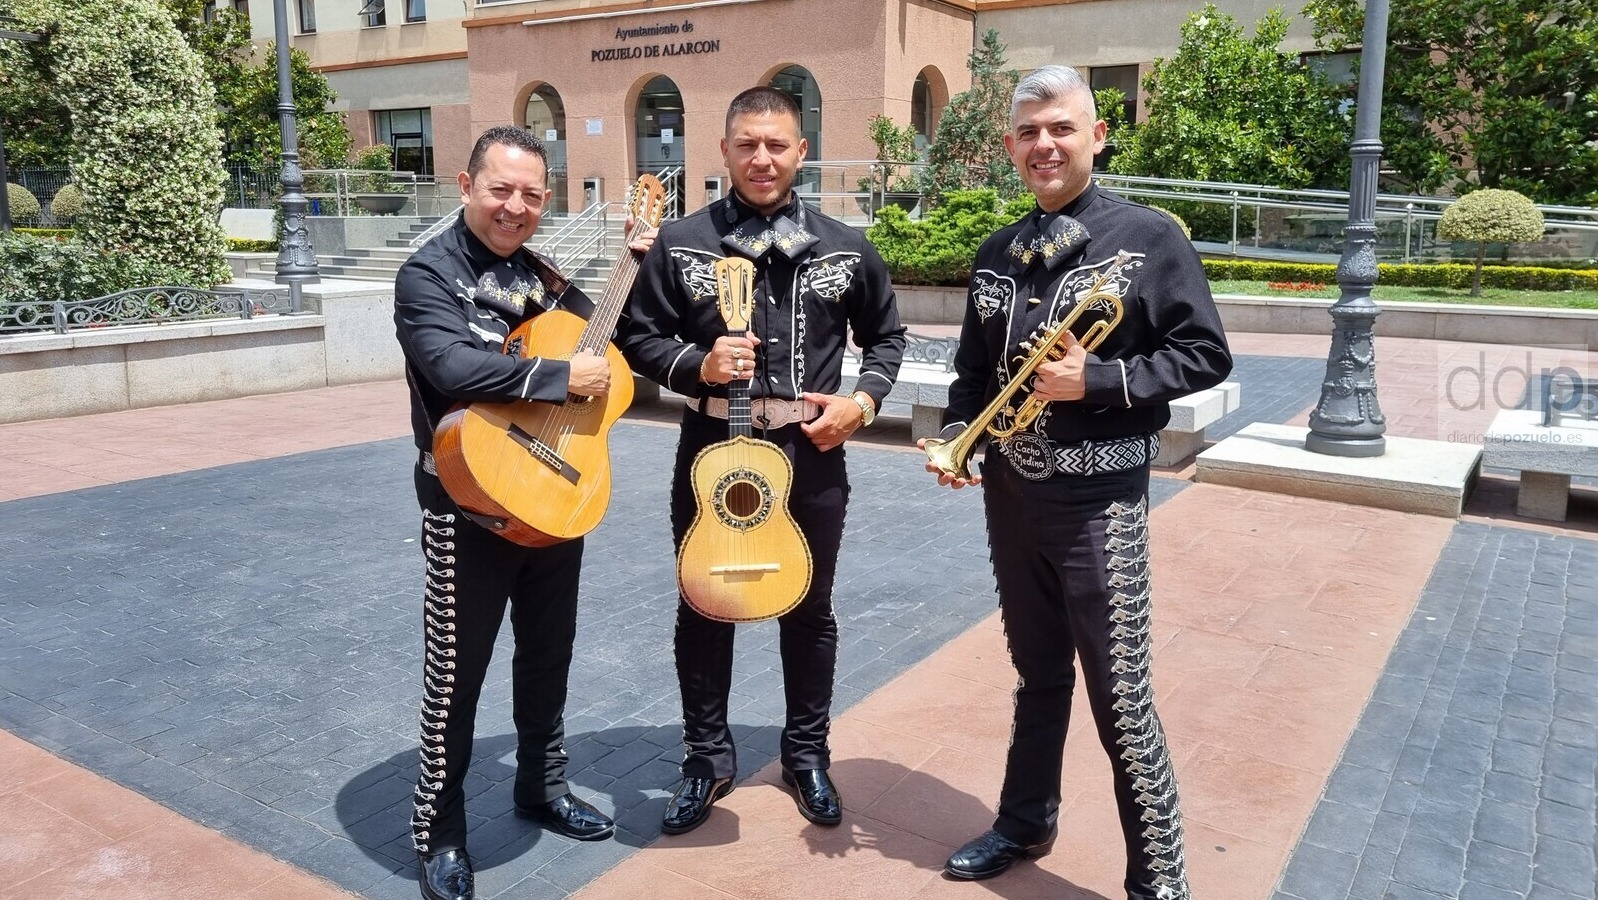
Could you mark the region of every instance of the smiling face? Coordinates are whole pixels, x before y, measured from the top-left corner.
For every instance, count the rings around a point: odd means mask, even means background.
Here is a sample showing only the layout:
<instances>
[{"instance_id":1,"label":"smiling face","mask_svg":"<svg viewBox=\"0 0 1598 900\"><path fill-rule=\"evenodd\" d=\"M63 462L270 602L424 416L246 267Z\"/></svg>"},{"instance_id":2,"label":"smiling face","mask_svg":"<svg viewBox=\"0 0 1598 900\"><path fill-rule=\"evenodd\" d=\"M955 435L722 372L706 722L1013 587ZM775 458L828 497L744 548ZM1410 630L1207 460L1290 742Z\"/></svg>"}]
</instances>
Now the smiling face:
<instances>
[{"instance_id":1,"label":"smiling face","mask_svg":"<svg viewBox=\"0 0 1598 900\"><path fill-rule=\"evenodd\" d=\"M486 150L481 167L475 177L463 172L458 177L467 228L487 247L498 256L509 257L531 237L537 228L548 198L545 165L541 157L513 146L495 143Z\"/></svg>"},{"instance_id":2,"label":"smiling face","mask_svg":"<svg viewBox=\"0 0 1598 900\"><path fill-rule=\"evenodd\" d=\"M1058 99L1022 102L1016 109L1011 130L1005 137L1005 146L1028 189L1034 194L1041 209L1052 212L1065 206L1084 191L1090 182L1093 158L1104 146L1107 127L1104 121L1094 119L1089 95L1081 91L1074 91Z\"/></svg>"},{"instance_id":3,"label":"smiling face","mask_svg":"<svg viewBox=\"0 0 1598 900\"><path fill-rule=\"evenodd\" d=\"M785 205L809 145L800 135L798 122L794 116L779 111L737 114L728 124L726 136L721 140L721 151L735 190L746 203L765 215L769 215Z\"/></svg>"}]
</instances>

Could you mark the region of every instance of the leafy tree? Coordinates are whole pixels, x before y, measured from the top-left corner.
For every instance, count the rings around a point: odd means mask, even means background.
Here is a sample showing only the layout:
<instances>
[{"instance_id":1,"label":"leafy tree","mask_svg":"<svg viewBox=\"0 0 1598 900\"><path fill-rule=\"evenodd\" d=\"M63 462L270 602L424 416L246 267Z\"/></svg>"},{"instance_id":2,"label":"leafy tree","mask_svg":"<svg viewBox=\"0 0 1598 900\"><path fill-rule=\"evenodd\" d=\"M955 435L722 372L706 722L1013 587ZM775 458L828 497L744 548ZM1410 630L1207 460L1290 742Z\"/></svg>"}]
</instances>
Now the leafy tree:
<instances>
[{"instance_id":1,"label":"leafy tree","mask_svg":"<svg viewBox=\"0 0 1598 900\"><path fill-rule=\"evenodd\" d=\"M94 224L79 235L90 248L108 254L128 252L183 273L190 282L210 284L228 279L223 235L217 223L223 177L214 95L198 55L184 42L165 9L155 0L80 0L71 4L49 0L14 0L18 17L35 30L51 28L48 56L51 89L70 113L76 139L72 153L73 182L81 186L85 200L81 218Z\"/></svg>"},{"instance_id":2,"label":"leafy tree","mask_svg":"<svg viewBox=\"0 0 1598 900\"><path fill-rule=\"evenodd\" d=\"M1385 163L1417 189L1462 188L1467 184L1518 190L1540 202L1598 204L1598 0L1391 0L1381 129ZM1318 43L1337 52L1361 42L1365 5L1357 0L1309 0L1304 13L1313 20Z\"/></svg>"},{"instance_id":3,"label":"leafy tree","mask_svg":"<svg viewBox=\"0 0 1598 900\"><path fill-rule=\"evenodd\" d=\"M6 186L9 211L9 215L13 221L30 221L38 218L41 212L41 205L34 195L22 185L9 182Z\"/></svg>"},{"instance_id":4,"label":"leafy tree","mask_svg":"<svg viewBox=\"0 0 1598 900\"><path fill-rule=\"evenodd\" d=\"M1185 179L1265 184L1292 188L1347 185L1349 120L1337 110L1333 88L1325 78L1279 48L1289 22L1279 10L1269 10L1250 39L1235 20L1210 5L1191 15L1181 28L1182 40L1175 57L1158 60L1143 84L1148 96L1148 120L1120 140L1110 167L1116 173Z\"/></svg>"},{"instance_id":5,"label":"leafy tree","mask_svg":"<svg viewBox=\"0 0 1598 900\"><path fill-rule=\"evenodd\" d=\"M1475 267L1470 296L1481 296L1481 280L1486 244L1490 242L1524 242L1541 240L1544 232L1544 217L1534 202L1520 193L1499 189L1482 189L1468 194L1445 209L1437 228L1438 235L1446 239L1473 242L1477 244Z\"/></svg>"},{"instance_id":6,"label":"leafy tree","mask_svg":"<svg viewBox=\"0 0 1598 900\"><path fill-rule=\"evenodd\" d=\"M1001 198L1016 197L1025 187L1004 150L1002 141L1010 126L1012 96L1019 77L1017 70L1005 68L1004 47L995 28L983 33L981 46L971 52L967 61L972 77L971 89L952 97L939 122L934 139L928 150L928 167L923 170L923 192L936 204L947 191L990 188Z\"/></svg>"}]
</instances>

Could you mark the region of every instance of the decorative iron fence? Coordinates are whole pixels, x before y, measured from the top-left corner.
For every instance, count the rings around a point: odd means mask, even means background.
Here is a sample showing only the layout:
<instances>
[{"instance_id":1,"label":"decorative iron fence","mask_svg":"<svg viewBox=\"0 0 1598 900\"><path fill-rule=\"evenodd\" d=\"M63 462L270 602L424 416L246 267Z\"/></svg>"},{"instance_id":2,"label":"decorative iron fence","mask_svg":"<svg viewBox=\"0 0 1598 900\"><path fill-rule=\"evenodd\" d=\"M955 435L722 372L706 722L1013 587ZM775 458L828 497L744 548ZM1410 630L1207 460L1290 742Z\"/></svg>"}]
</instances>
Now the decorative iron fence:
<instances>
[{"instance_id":1,"label":"decorative iron fence","mask_svg":"<svg viewBox=\"0 0 1598 900\"><path fill-rule=\"evenodd\" d=\"M954 358L959 346L958 337L933 337L907 332L903 362L942 367L943 371L951 373L954 369ZM846 355L857 363L862 359L860 353L851 345L846 350Z\"/></svg>"},{"instance_id":2,"label":"decorative iron fence","mask_svg":"<svg viewBox=\"0 0 1598 900\"><path fill-rule=\"evenodd\" d=\"M129 290L93 299L77 301L20 301L0 307L0 335L52 332L59 334L96 328L238 318L248 319L258 315L295 313L300 309L299 296L288 288L259 291L231 290L212 290L175 286L158 286Z\"/></svg>"}]
</instances>

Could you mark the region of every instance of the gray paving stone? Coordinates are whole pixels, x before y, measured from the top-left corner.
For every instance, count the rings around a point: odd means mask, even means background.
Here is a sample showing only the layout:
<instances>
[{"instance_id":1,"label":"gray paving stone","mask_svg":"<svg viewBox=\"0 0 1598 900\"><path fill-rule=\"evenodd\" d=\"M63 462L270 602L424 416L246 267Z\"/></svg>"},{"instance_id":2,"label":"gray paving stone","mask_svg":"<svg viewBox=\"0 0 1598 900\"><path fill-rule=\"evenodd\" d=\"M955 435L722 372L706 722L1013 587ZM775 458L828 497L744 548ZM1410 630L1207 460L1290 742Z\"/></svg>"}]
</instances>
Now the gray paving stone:
<instances>
[{"instance_id":1,"label":"gray paving stone","mask_svg":"<svg viewBox=\"0 0 1598 900\"><path fill-rule=\"evenodd\" d=\"M1339 765L1284 874L1283 885L1299 883L1298 867L1317 865L1321 846L1308 837L1335 831L1339 819L1369 803L1358 794L1381 789L1370 775L1371 749L1361 743L1366 734L1388 738L1401 746L1351 887L1318 894L1315 900L1390 900L1445 897L1449 900L1567 900L1595 895L1593 847L1598 843L1598 795L1592 787L1598 768L1598 643L1598 590L1598 543L1473 523L1457 525L1411 621L1399 640ZM1436 641L1445 626L1430 666L1416 649L1422 639ZM1401 847L1396 857L1383 848Z\"/></svg>"}]
</instances>

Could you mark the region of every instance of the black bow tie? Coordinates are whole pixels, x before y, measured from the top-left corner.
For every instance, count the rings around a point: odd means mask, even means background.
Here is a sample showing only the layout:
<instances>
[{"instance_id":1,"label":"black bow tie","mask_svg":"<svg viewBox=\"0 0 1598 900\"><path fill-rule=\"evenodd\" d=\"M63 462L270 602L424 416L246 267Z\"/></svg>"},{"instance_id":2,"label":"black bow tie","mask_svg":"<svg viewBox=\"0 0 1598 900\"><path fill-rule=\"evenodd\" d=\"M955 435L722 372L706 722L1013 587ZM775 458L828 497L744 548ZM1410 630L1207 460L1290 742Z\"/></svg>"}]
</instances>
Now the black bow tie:
<instances>
[{"instance_id":1,"label":"black bow tie","mask_svg":"<svg viewBox=\"0 0 1598 900\"><path fill-rule=\"evenodd\" d=\"M1061 263L1076 256L1087 243L1090 237L1086 227L1070 216L1057 212L1033 216L1014 238L1008 248L1009 256L1023 268L1040 259L1050 271L1055 270Z\"/></svg>"},{"instance_id":2,"label":"black bow tie","mask_svg":"<svg viewBox=\"0 0 1598 900\"><path fill-rule=\"evenodd\" d=\"M729 220L735 210L744 213L743 218L720 241L733 252L757 261L769 251L776 250L791 260L796 259L820 240L806 229L803 206L797 201L769 219L734 202L729 209Z\"/></svg>"}]
</instances>

